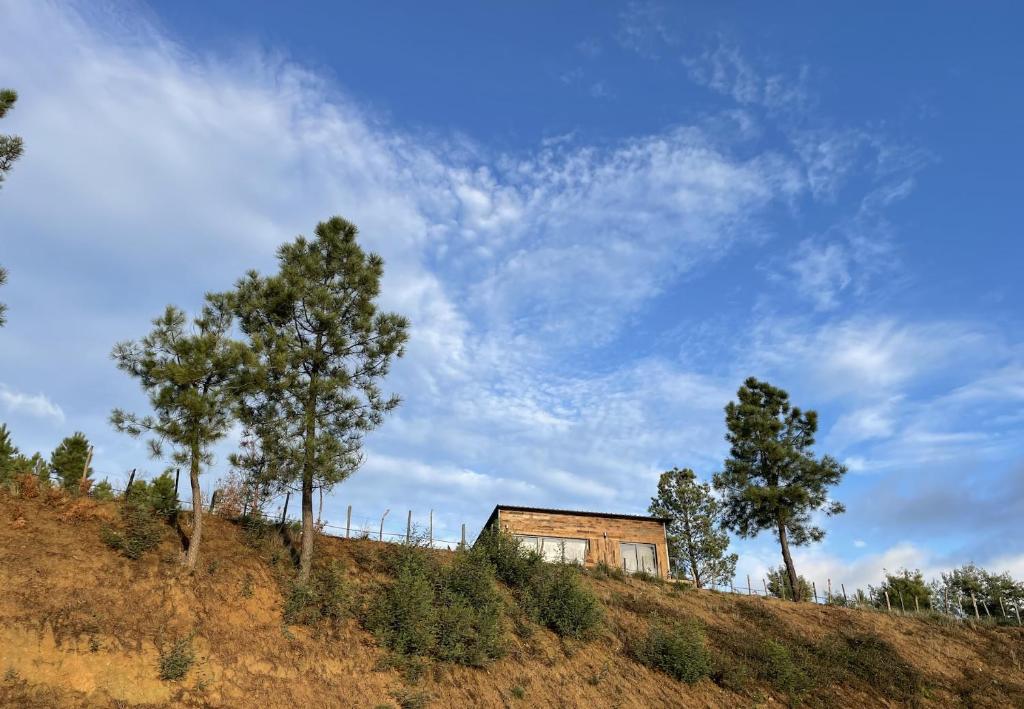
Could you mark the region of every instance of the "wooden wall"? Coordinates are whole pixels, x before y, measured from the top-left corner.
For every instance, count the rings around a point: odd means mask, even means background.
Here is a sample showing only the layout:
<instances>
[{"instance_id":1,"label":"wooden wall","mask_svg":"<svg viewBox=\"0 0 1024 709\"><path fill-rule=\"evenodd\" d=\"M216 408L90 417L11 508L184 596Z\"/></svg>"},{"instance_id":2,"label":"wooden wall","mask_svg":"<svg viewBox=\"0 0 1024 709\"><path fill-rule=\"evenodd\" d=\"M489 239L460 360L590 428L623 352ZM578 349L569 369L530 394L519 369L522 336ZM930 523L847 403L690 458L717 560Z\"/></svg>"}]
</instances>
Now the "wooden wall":
<instances>
[{"instance_id":1,"label":"wooden wall","mask_svg":"<svg viewBox=\"0 0 1024 709\"><path fill-rule=\"evenodd\" d=\"M669 566L664 525L658 521L543 512L498 509L498 524L502 530L515 534L585 539L589 541L585 566L592 566L602 561L613 567L622 568L619 544L623 542L655 544L659 574L664 578L668 578Z\"/></svg>"}]
</instances>

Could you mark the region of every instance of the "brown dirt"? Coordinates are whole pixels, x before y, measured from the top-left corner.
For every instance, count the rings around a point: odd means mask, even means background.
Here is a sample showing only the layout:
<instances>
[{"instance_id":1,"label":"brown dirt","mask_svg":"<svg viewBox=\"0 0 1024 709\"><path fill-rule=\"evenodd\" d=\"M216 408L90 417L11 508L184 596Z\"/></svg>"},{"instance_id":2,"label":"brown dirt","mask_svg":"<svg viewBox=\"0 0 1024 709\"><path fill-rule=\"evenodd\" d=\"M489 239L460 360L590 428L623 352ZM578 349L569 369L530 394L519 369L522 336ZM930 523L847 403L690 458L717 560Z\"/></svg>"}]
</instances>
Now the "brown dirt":
<instances>
[{"instance_id":1,"label":"brown dirt","mask_svg":"<svg viewBox=\"0 0 1024 709\"><path fill-rule=\"evenodd\" d=\"M271 539L247 546L242 529L218 517L209 518L199 569L190 577L181 569L181 543L169 527L159 547L135 562L121 557L100 541L100 530L117 518L115 506L45 494L29 499L0 496L0 706L41 707L211 706L216 707L393 707L422 695L435 707L654 707L827 706L1024 707L1024 630L944 623L929 619L678 589L643 581L587 578L605 608L605 623L597 638L587 642L563 641L540 627L524 638L509 630L508 654L483 670L432 662L423 676L412 683L399 670L386 668L386 654L353 618L338 626L313 629L282 624L283 585L291 572L288 551ZM628 658L629 639L643 636L651 617L701 620L716 664L741 669L735 677L719 671L693 685L681 684ZM821 646L843 635L870 636L886 642L914 675L919 685L906 696L883 691L884 679L831 673L827 665L817 666ZM318 539L318 554L344 562L353 591L365 593L383 580L382 545L368 540ZM797 697L766 679L758 658L747 653L767 637L804 653L813 687ZM182 681L159 679L160 650L189 635L197 658Z\"/></svg>"}]
</instances>

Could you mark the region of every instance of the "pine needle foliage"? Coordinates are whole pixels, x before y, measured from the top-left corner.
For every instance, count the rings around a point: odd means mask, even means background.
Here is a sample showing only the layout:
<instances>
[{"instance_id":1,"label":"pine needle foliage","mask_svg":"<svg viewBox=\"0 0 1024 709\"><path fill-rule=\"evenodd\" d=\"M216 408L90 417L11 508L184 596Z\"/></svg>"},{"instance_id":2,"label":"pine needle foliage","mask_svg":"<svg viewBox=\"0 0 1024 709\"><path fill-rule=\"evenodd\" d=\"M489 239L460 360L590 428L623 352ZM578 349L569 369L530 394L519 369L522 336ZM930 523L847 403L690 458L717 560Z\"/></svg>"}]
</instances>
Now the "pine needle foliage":
<instances>
[{"instance_id":1,"label":"pine needle foliage","mask_svg":"<svg viewBox=\"0 0 1024 709\"><path fill-rule=\"evenodd\" d=\"M163 315L153 321L154 329L141 340L116 344L112 355L119 368L138 380L148 396L153 415L138 415L115 408L110 421L116 429L134 437L148 435L153 457L163 457L165 444L171 447L170 460L188 466L192 493L193 523L186 563L189 569L194 569L199 553L202 533L202 496L198 480L203 466L212 463L211 447L226 435L233 420L236 391L234 387L250 359L247 348L229 337L232 316L222 296L209 296L201 315L189 323L184 311L169 305Z\"/></svg>"},{"instance_id":2,"label":"pine needle foliage","mask_svg":"<svg viewBox=\"0 0 1024 709\"><path fill-rule=\"evenodd\" d=\"M52 472L58 479L65 490L78 491L84 472L88 478L93 471L91 465L86 473L85 465L89 457L90 443L83 432L75 432L74 434L63 439L51 455L50 468Z\"/></svg>"},{"instance_id":3,"label":"pine needle foliage","mask_svg":"<svg viewBox=\"0 0 1024 709\"><path fill-rule=\"evenodd\" d=\"M727 584L734 577L738 555L726 553L729 543L728 535L720 530L721 506L712 494L710 484L697 482L694 470L674 468L660 475L657 495L652 498L649 510L652 515L670 519L667 528L668 553L672 568L682 576L691 578L698 589L707 584Z\"/></svg>"},{"instance_id":4,"label":"pine needle foliage","mask_svg":"<svg viewBox=\"0 0 1024 709\"><path fill-rule=\"evenodd\" d=\"M713 476L713 486L724 495L723 526L744 537L753 537L765 530L773 531L780 544L783 558L792 587L799 587L798 575L790 553L790 545L801 546L824 539L825 531L812 523L812 514L820 511L830 516L844 512L845 506L828 498L829 488L839 483L847 469L831 456L815 457L812 450L818 425L817 413L812 410L804 411L791 405L787 392L750 376L737 391L738 402L731 402L725 407L727 432L730 451L723 470Z\"/></svg>"},{"instance_id":5,"label":"pine needle foliage","mask_svg":"<svg viewBox=\"0 0 1024 709\"><path fill-rule=\"evenodd\" d=\"M393 358L403 355L409 322L400 315L377 310L384 264L380 255L365 252L357 242L357 227L338 216L317 225L314 238L300 237L278 248L279 272L267 277L251 271L229 296L241 327L261 365L251 370L250 386L246 391L243 420L249 431L259 439L262 453L270 459L267 472L281 486L301 490L302 536L299 579L303 584L309 580L313 551L313 495L316 488L328 489L350 475L361 462L362 436L382 423L384 416L399 404L398 396L384 396L378 384L388 373Z\"/></svg>"}]
</instances>

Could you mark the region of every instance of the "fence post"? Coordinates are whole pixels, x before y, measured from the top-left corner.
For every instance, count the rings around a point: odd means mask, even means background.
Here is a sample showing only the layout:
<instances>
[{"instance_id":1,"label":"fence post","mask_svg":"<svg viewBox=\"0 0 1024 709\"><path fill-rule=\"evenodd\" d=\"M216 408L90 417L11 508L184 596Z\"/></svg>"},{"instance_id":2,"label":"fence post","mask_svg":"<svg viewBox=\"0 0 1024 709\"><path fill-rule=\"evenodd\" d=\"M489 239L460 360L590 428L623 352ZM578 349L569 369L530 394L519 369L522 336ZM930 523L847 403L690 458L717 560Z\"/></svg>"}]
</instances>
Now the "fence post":
<instances>
[{"instance_id":1,"label":"fence post","mask_svg":"<svg viewBox=\"0 0 1024 709\"><path fill-rule=\"evenodd\" d=\"M944 586L943 591L943 607L946 613L952 615L951 610L948 603L948 595L947 590Z\"/></svg>"},{"instance_id":2,"label":"fence post","mask_svg":"<svg viewBox=\"0 0 1024 709\"><path fill-rule=\"evenodd\" d=\"M390 511L389 509L386 509L384 513L381 518L379 533L379 541L382 541L383 537L383 530L384 520Z\"/></svg>"},{"instance_id":3,"label":"fence post","mask_svg":"<svg viewBox=\"0 0 1024 709\"><path fill-rule=\"evenodd\" d=\"M747 575L747 576L748 595L752 595L752 591L750 575L748 573Z\"/></svg>"},{"instance_id":4,"label":"fence post","mask_svg":"<svg viewBox=\"0 0 1024 709\"><path fill-rule=\"evenodd\" d=\"M176 502L179 501L179 488L180 468L176 468L175 479L175 496Z\"/></svg>"},{"instance_id":5,"label":"fence post","mask_svg":"<svg viewBox=\"0 0 1024 709\"><path fill-rule=\"evenodd\" d=\"M209 514L213 514L215 507L219 490L214 490L211 497Z\"/></svg>"},{"instance_id":6,"label":"fence post","mask_svg":"<svg viewBox=\"0 0 1024 709\"><path fill-rule=\"evenodd\" d=\"M317 520L317 524L318 528L321 524L322 520L323 492L323 487L319 487L319 502Z\"/></svg>"},{"instance_id":7,"label":"fence post","mask_svg":"<svg viewBox=\"0 0 1024 709\"><path fill-rule=\"evenodd\" d=\"M1015 604L1014 610L1018 621L1018 626L1021 626L1021 619L1020 615L1019 606L1020 601L1018 600Z\"/></svg>"},{"instance_id":8,"label":"fence post","mask_svg":"<svg viewBox=\"0 0 1024 709\"><path fill-rule=\"evenodd\" d=\"M429 513L428 536L428 542L430 547L433 548L433 536L432 513L431 509Z\"/></svg>"},{"instance_id":9,"label":"fence post","mask_svg":"<svg viewBox=\"0 0 1024 709\"><path fill-rule=\"evenodd\" d=\"M411 540L411 523L412 513L409 509L407 520L407 528L406 543L408 544Z\"/></svg>"},{"instance_id":10,"label":"fence post","mask_svg":"<svg viewBox=\"0 0 1024 709\"><path fill-rule=\"evenodd\" d=\"M1002 615L1005 619L1007 616L1001 595L998 600L999 600Z\"/></svg>"},{"instance_id":11,"label":"fence post","mask_svg":"<svg viewBox=\"0 0 1024 709\"><path fill-rule=\"evenodd\" d=\"M832 593L831 580L829 577L827 580L827 593L826 602L830 604L832 599Z\"/></svg>"},{"instance_id":12,"label":"fence post","mask_svg":"<svg viewBox=\"0 0 1024 709\"><path fill-rule=\"evenodd\" d=\"M845 589L845 585L841 582L841 587L843 595L844 601L844 605L849 605L848 597L846 592Z\"/></svg>"},{"instance_id":13,"label":"fence post","mask_svg":"<svg viewBox=\"0 0 1024 709\"><path fill-rule=\"evenodd\" d=\"M987 604L987 600L983 598L982 604L983 608L987 611L986 612L987 617L991 618L991 614Z\"/></svg>"},{"instance_id":14,"label":"fence post","mask_svg":"<svg viewBox=\"0 0 1024 709\"><path fill-rule=\"evenodd\" d=\"M980 620L980 614L978 610L977 602L973 590L971 593L971 597L976 617L977 620Z\"/></svg>"},{"instance_id":15,"label":"fence post","mask_svg":"<svg viewBox=\"0 0 1024 709\"><path fill-rule=\"evenodd\" d=\"M352 509L352 505L350 504L347 509L346 528L346 538L349 538L350 534L351 520Z\"/></svg>"},{"instance_id":16,"label":"fence post","mask_svg":"<svg viewBox=\"0 0 1024 709\"><path fill-rule=\"evenodd\" d=\"M464 549L466 546L466 530L465 523L462 523L461 528L461 545Z\"/></svg>"},{"instance_id":17,"label":"fence post","mask_svg":"<svg viewBox=\"0 0 1024 709\"><path fill-rule=\"evenodd\" d=\"M129 498L132 485L135 477L136 469L132 469L129 478L128 482L126 486L124 497L124 504L127 505Z\"/></svg>"},{"instance_id":18,"label":"fence post","mask_svg":"<svg viewBox=\"0 0 1024 709\"><path fill-rule=\"evenodd\" d=\"M286 492L286 497L282 512L280 523L283 526L285 523L287 511L288 506L290 498L290 491Z\"/></svg>"},{"instance_id":19,"label":"fence post","mask_svg":"<svg viewBox=\"0 0 1024 709\"><path fill-rule=\"evenodd\" d=\"M887 589L884 593L888 612L892 612L891 604L888 592L887 593Z\"/></svg>"},{"instance_id":20,"label":"fence post","mask_svg":"<svg viewBox=\"0 0 1024 709\"><path fill-rule=\"evenodd\" d=\"M897 589L897 593L900 601L901 609L905 614L906 611L903 598L902 593L899 589Z\"/></svg>"},{"instance_id":21,"label":"fence post","mask_svg":"<svg viewBox=\"0 0 1024 709\"><path fill-rule=\"evenodd\" d=\"M764 589L765 597L769 597L769 593L767 587L766 581L763 576L762 580Z\"/></svg>"},{"instance_id":22,"label":"fence post","mask_svg":"<svg viewBox=\"0 0 1024 709\"><path fill-rule=\"evenodd\" d=\"M817 595L815 582L812 581L812 588L814 600L815 603L818 603L818 597Z\"/></svg>"},{"instance_id":23,"label":"fence post","mask_svg":"<svg viewBox=\"0 0 1024 709\"><path fill-rule=\"evenodd\" d=\"M91 445L88 450L86 459L83 468L83 472L79 482L79 492L83 493L87 491L89 484L88 473L93 455L94 448Z\"/></svg>"},{"instance_id":24,"label":"fence post","mask_svg":"<svg viewBox=\"0 0 1024 709\"><path fill-rule=\"evenodd\" d=\"M920 612L919 601L917 596L915 594L914 598L915 602L915 610L918 614Z\"/></svg>"}]
</instances>

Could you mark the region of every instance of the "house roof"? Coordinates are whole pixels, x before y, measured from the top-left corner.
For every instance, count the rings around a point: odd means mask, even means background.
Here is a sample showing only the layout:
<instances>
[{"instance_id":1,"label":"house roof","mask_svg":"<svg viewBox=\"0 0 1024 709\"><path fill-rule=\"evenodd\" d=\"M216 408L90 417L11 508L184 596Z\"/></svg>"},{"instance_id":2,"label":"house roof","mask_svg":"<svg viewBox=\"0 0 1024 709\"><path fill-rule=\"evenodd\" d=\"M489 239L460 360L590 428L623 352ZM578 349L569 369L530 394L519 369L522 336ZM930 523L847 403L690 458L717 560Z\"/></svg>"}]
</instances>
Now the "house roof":
<instances>
[{"instance_id":1,"label":"house roof","mask_svg":"<svg viewBox=\"0 0 1024 709\"><path fill-rule=\"evenodd\" d=\"M493 510L483 528L489 527L496 518L500 510L542 513L607 518L640 520L667 524L671 521L667 518L627 514L577 510L571 510L505 505L498 504Z\"/></svg>"}]
</instances>

